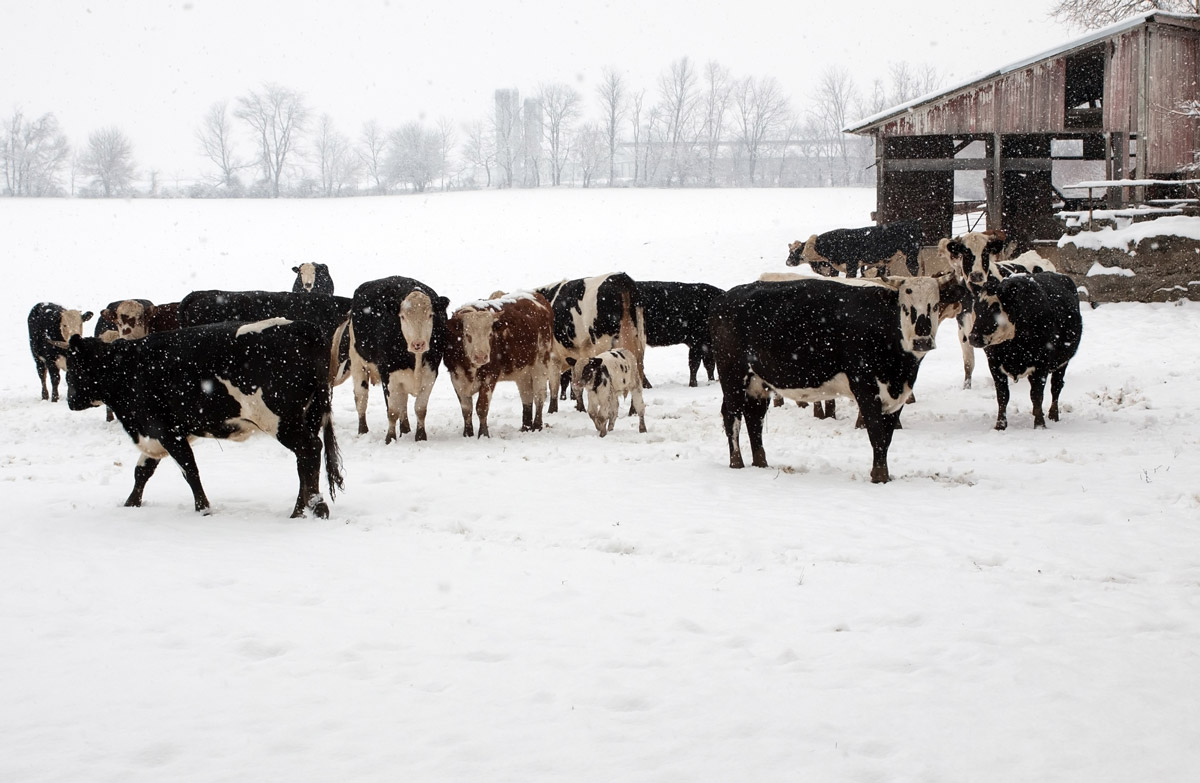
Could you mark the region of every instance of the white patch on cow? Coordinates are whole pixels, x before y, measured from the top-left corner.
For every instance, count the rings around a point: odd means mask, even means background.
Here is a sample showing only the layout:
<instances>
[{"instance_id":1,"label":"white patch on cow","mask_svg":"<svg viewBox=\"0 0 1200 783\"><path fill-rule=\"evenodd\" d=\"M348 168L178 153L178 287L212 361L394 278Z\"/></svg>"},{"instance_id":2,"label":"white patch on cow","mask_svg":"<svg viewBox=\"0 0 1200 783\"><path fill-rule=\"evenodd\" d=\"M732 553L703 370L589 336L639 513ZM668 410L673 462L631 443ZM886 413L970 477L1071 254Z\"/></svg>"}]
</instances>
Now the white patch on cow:
<instances>
[{"instance_id":1,"label":"white patch on cow","mask_svg":"<svg viewBox=\"0 0 1200 783\"><path fill-rule=\"evenodd\" d=\"M311 292L315 283L316 269L316 265L310 262L299 264L298 271L302 288L307 292Z\"/></svg>"},{"instance_id":2,"label":"white patch on cow","mask_svg":"<svg viewBox=\"0 0 1200 783\"><path fill-rule=\"evenodd\" d=\"M899 395L894 398L889 391L888 384L877 379L877 383L879 390L878 396L882 405L883 412L887 414L894 413L902 408L910 397L912 392L912 387L907 383L903 386Z\"/></svg>"},{"instance_id":3,"label":"white patch on cow","mask_svg":"<svg viewBox=\"0 0 1200 783\"><path fill-rule=\"evenodd\" d=\"M845 373L839 373L819 387L803 388L784 388L773 386L764 382L756 375L752 377L747 389L748 395L760 398L770 398L772 391L792 401L811 403L833 399L838 396L853 398L848 377Z\"/></svg>"},{"instance_id":4,"label":"white patch on cow","mask_svg":"<svg viewBox=\"0 0 1200 783\"><path fill-rule=\"evenodd\" d=\"M429 296L422 291L414 290L407 295L400 306L399 316L402 333L406 341L409 352L417 356L417 364L421 364L421 356L428 350L433 330L433 304Z\"/></svg>"},{"instance_id":5,"label":"white patch on cow","mask_svg":"<svg viewBox=\"0 0 1200 783\"><path fill-rule=\"evenodd\" d=\"M940 286L934 278L924 277L887 278L889 283L900 281L897 288L899 309L902 349L919 357L936 347L935 338L940 319L937 307L940 297ZM930 332L927 337L917 334L917 323L922 318L928 319ZM922 339L928 339L928 347L917 347Z\"/></svg>"},{"instance_id":6,"label":"white patch on cow","mask_svg":"<svg viewBox=\"0 0 1200 783\"><path fill-rule=\"evenodd\" d=\"M143 463L146 459L162 459L168 456L167 451L157 439L139 435L135 444L138 449L142 452L143 456L139 461L139 465Z\"/></svg>"},{"instance_id":7,"label":"white patch on cow","mask_svg":"<svg viewBox=\"0 0 1200 783\"><path fill-rule=\"evenodd\" d=\"M287 318L277 317L252 323L245 324L237 329L236 336L239 337L249 334L260 333L270 328L291 324L293 322Z\"/></svg>"},{"instance_id":8,"label":"white patch on cow","mask_svg":"<svg viewBox=\"0 0 1200 783\"><path fill-rule=\"evenodd\" d=\"M240 417L227 420L226 424L238 429L236 433L229 436L230 440L239 441L260 432L276 437L278 433L279 417L267 405L263 397L263 388L256 389L252 394L244 393L228 380L218 377L217 379L240 406Z\"/></svg>"}]
</instances>

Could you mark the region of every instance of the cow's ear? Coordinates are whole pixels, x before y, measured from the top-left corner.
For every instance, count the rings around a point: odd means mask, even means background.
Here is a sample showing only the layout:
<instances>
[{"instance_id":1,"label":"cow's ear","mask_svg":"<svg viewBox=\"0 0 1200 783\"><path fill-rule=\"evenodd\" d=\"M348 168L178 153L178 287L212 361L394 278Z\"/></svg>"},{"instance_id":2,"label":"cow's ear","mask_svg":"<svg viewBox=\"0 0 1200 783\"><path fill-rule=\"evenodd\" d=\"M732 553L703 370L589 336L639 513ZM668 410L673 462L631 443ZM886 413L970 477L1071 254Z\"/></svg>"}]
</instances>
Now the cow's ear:
<instances>
[{"instance_id":1,"label":"cow's ear","mask_svg":"<svg viewBox=\"0 0 1200 783\"><path fill-rule=\"evenodd\" d=\"M989 253L994 258L998 258L1004 251L1005 240L1002 238L993 239L988 242L985 247L985 251Z\"/></svg>"},{"instance_id":2,"label":"cow's ear","mask_svg":"<svg viewBox=\"0 0 1200 783\"><path fill-rule=\"evenodd\" d=\"M86 311L81 314L81 322L87 322L92 318L94 314L92 311Z\"/></svg>"},{"instance_id":3,"label":"cow's ear","mask_svg":"<svg viewBox=\"0 0 1200 783\"><path fill-rule=\"evenodd\" d=\"M949 240L946 246L946 250L954 257L961 257L965 256L967 249L965 245L960 241L956 239Z\"/></svg>"},{"instance_id":4,"label":"cow's ear","mask_svg":"<svg viewBox=\"0 0 1200 783\"><path fill-rule=\"evenodd\" d=\"M299 266L295 266L291 268L293 272L298 273L299 273L300 269Z\"/></svg>"}]
</instances>

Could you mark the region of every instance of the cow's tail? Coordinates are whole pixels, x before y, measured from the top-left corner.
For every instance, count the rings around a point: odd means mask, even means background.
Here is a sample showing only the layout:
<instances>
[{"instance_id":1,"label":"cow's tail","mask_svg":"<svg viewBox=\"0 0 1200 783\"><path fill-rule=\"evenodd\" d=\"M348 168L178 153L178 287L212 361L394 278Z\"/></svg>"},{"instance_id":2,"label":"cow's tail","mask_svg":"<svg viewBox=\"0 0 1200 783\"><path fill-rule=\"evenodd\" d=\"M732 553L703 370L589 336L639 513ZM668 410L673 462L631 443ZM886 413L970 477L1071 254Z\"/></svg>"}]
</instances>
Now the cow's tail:
<instances>
[{"instance_id":1,"label":"cow's tail","mask_svg":"<svg viewBox=\"0 0 1200 783\"><path fill-rule=\"evenodd\" d=\"M342 464L341 456L333 426L331 405L332 387L327 383L322 385L322 389L316 402L321 414L325 466L328 486L331 500L336 496L336 491L344 488L344 480L341 472Z\"/></svg>"}]
</instances>

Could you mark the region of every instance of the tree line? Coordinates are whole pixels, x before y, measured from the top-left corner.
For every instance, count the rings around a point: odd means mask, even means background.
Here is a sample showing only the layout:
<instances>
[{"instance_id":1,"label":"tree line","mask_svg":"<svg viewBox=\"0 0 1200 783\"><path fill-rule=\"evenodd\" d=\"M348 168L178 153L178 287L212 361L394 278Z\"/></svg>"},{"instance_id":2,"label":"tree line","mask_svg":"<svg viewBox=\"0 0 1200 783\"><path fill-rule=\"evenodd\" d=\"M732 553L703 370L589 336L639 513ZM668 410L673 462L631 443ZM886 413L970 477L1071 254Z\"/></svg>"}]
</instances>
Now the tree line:
<instances>
[{"instance_id":1,"label":"tree line","mask_svg":"<svg viewBox=\"0 0 1200 783\"><path fill-rule=\"evenodd\" d=\"M155 197L327 197L474 188L603 186L719 187L726 186L848 186L874 182L872 140L841 133L848 122L936 90L942 80L932 67L893 63L886 76L861 89L843 66L828 66L802 104L796 104L773 76L739 76L714 60L701 65L684 56L672 62L650 87L635 85L618 69L607 68L590 95L564 83L540 83L525 97L515 88L496 89L494 104L478 118L461 123L446 117L432 123L413 121L391 129L369 119L352 138L339 129L332 115L314 110L302 92L274 82L213 104L198 120L193 139L205 162L193 181L171 186L157 169L139 170L132 141L119 126L91 131L84 146L74 148L52 112L29 118L17 107L3 122L3 193L10 196Z\"/></svg>"}]
</instances>

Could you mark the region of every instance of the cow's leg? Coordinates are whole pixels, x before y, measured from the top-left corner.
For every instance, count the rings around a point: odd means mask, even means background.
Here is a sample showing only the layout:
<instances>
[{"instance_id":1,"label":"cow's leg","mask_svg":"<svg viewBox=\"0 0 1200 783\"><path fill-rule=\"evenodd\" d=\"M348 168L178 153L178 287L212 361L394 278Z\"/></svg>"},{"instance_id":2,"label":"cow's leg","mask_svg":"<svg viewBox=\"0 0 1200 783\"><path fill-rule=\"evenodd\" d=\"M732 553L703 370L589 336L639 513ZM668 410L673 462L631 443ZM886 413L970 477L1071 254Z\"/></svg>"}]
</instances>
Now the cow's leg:
<instances>
[{"instance_id":1,"label":"cow's leg","mask_svg":"<svg viewBox=\"0 0 1200 783\"><path fill-rule=\"evenodd\" d=\"M47 362L47 368L51 384L52 390L50 398L51 403L59 401L59 393L60 371L58 365L54 362Z\"/></svg>"},{"instance_id":2,"label":"cow's leg","mask_svg":"<svg viewBox=\"0 0 1200 783\"><path fill-rule=\"evenodd\" d=\"M586 410L584 399L584 394L581 377L584 362L578 362L569 370L570 380L571 396L576 400L576 410L581 412Z\"/></svg>"},{"instance_id":3,"label":"cow's leg","mask_svg":"<svg viewBox=\"0 0 1200 783\"><path fill-rule=\"evenodd\" d=\"M425 422L428 404L437 375L437 371L425 368L421 375L421 385L414 397L414 412L416 419L416 429L414 438L416 442L427 441ZM406 401L404 417L402 423L404 432L408 432L407 426L407 403ZM481 435L486 428L485 424L481 419ZM483 393L482 389L480 395L482 400Z\"/></svg>"},{"instance_id":4,"label":"cow's leg","mask_svg":"<svg viewBox=\"0 0 1200 783\"><path fill-rule=\"evenodd\" d=\"M451 380L457 398L459 402L464 424L463 431L463 437L474 437L474 432L472 416L473 395L470 383L465 379L460 379L456 373L451 373Z\"/></svg>"},{"instance_id":5,"label":"cow's leg","mask_svg":"<svg viewBox=\"0 0 1200 783\"><path fill-rule=\"evenodd\" d=\"M689 369L689 387L698 387L697 377L700 366L703 359L704 347L702 343L693 343L689 345L688 365Z\"/></svg>"},{"instance_id":6,"label":"cow's leg","mask_svg":"<svg viewBox=\"0 0 1200 783\"><path fill-rule=\"evenodd\" d=\"M734 394L727 391L723 397L721 409L723 424L728 443L730 458L730 468L739 469L744 468L744 463L740 448L740 433L742 418L741 412L733 402Z\"/></svg>"},{"instance_id":7,"label":"cow's leg","mask_svg":"<svg viewBox=\"0 0 1200 783\"><path fill-rule=\"evenodd\" d=\"M989 358L989 369L992 376L996 392L998 413L994 429L1004 431L1007 427L1006 411L1010 396L1007 378L999 363Z\"/></svg>"},{"instance_id":8,"label":"cow's leg","mask_svg":"<svg viewBox=\"0 0 1200 783\"><path fill-rule=\"evenodd\" d=\"M553 377L546 382L547 392L547 397L548 401L547 406L547 413L556 413L558 409L558 396Z\"/></svg>"},{"instance_id":9,"label":"cow's leg","mask_svg":"<svg viewBox=\"0 0 1200 783\"><path fill-rule=\"evenodd\" d=\"M199 512L208 512L210 505L202 486L193 451L186 437L163 438L161 442L163 447L179 466L187 482L193 493L195 510Z\"/></svg>"},{"instance_id":10,"label":"cow's leg","mask_svg":"<svg viewBox=\"0 0 1200 783\"><path fill-rule=\"evenodd\" d=\"M1046 427L1042 404L1043 403L1046 380L1046 374L1036 371L1029 376L1030 388L1030 397L1033 409L1034 425L1034 429Z\"/></svg>"},{"instance_id":11,"label":"cow's leg","mask_svg":"<svg viewBox=\"0 0 1200 783\"><path fill-rule=\"evenodd\" d=\"M479 429L478 438L491 437L488 428L487 419L490 408L490 402L494 384L484 380L481 385L476 406L476 411L479 421ZM418 428L419 434L424 432L423 423L423 416L419 420ZM524 409L526 406L523 405L523 425L525 416Z\"/></svg>"},{"instance_id":12,"label":"cow's leg","mask_svg":"<svg viewBox=\"0 0 1200 783\"><path fill-rule=\"evenodd\" d=\"M531 400L534 410L533 419L531 423L530 430L539 431L543 428L543 410L545 403L545 396L544 392L547 388L547 384L539 379L540 375L533 379L531 392L532 396Z\"/></svg>"},{"instance_id":13,"label":"cow's leg","mask_svg":"<svg viewBox=\"0 0 1200 783\"><path fill-rule=\"evenodd\" d=\"M969 339L970 332L973 326L974 315L965 311L958 318L958 332L963 359L964 377L963 389L970 389L972 385L972 377L975 364L974 349L971 345Z\"/></svg>"},{"instance_id":14,"label":"cow's leg","mask_svg":"<svg viewBox=\"0 0 1200 783\"><path fill-rule=\"evenodd\" d=\"M298 420L281 420L277 436L278 442L296 455L299 483L298 494L291 518L303 517L306 509L311 505L315 516L324 519L329 517L329 508L320 492L321 443L319 426L311 429L305 425L303 413Z\"/></svg>"},{"instance_id":15,"label":"cow's leg","mask_svg":"<svg viewBox=\"0 0 1200 783\"><path fill-rule=\"evenodd\" d=\"M634 384L631 394L632 399L631 404L639 418L639 432L643 433L647 432L645 421L645 406L641 388L638 384Z\"/></svg>"},{"instance_id":16,"label":"cow's leg","mask_svg":"<svg viewBox=\"0 0 1200 783\"><path fill-rule=\"evenodd\" d=\"M388 421L388 428L385 437L385 444L389 444L397 438L396 429L400 414L401 398L406 414L407 402L407 395L402 392L400 384L397 380L394 387L393 382L394 374L383 378L382 384Z\"/></svg>"},{"instance_id":17,"label":"cow's leg","mask_svg":"<svg viewBox=\"0 0 1200 783\"><path fill-rule=\"evenodd\" d=\"M1058 407L1059 396L1064 385L1065 380L1066 364L1052 372L1051 379L1051 393L1052 399L1050 408L1048 414L1049 419L1055 421L1059 421L1059 405Z\"/></svg>"},{"instance_id":18,"label":"cow's leg","mask_svg":"<svg viewBox=\"0 0 1200 783\"><path fill-rule=\"evenodd\" d=\"M354 362L352 366L352 379L356 409L358 414L358 433L362 435L368 432L366 416L369 394L370 381L368 373L360 367L360 363Z\"/></svg>"},{"instance_id":19,"label":"cow's leg","mask_svg":"<svg viewBox=\"0 0 1200 783\"><path fill-rule=\"evenodd\" d=\"M871 483L887 483L890 479L887 461L887 455L895 428L898 423L898 414L884 414L878 396L871 400L867 394L856 395L871 445L873 456L871 475Z\"/></svg>"},{"instance_id":20,"label":"cow's leg","mask_svg":"<svg viewBox=\"0 0 1200 783\"><path fill-rule=\"evenodd\" d=\"M41 400L48 400L50 398L46 380L47 372L47 366L45 362L39 358L35 358L35 363L41 385Z\"/></svg>"},{"instance_id":21,"label":"cow's leg","mask_svg":"<svg viewBox=\"0 0 1200 783\"><path fill-rule=\"evenodd\" d=\"M762 433L764 420L770 405L770 399L751 396L747 396L745 402L743 416L745 420L747 433L752 453L752 466L757 467L768 467L762 440Z\"/></svg>"},{"instance_id":22,"label":"cow's leg","mask_svg":"<svg viewBox=\"0 0 1200 783\"><path fill-rule=\"evenodd\" d=\"M715 359L711 342L706 341L700 344L701 352L701 359L705 368L710 383L716 379L715 372Z\"/></svg>"},{"instance_id":23,"label":"cow's leg","mask_svg":"<svg viewBox=\"0 0 1200 783\"><path fill-rule=\"evenodd\" d=\"M569 389L574 397L574 388L572 382L572 370L566 370L561 373L559 382L560 386L560 390L558 398L564 400L568 399L568 391Z\"/></svg>"},{"instance_id":24,"label":"cow's leg","mask_svg":"<svg viewBox=\"0 0 1200 783\"><path fill-rule=\"evenodd\" d=\"M149 479L155 472L160 460L141 455L135 470L135 481L133 489L125 502L125 507L141 507L142 499L145 486Z\"/></svg>"}]
</instances>

